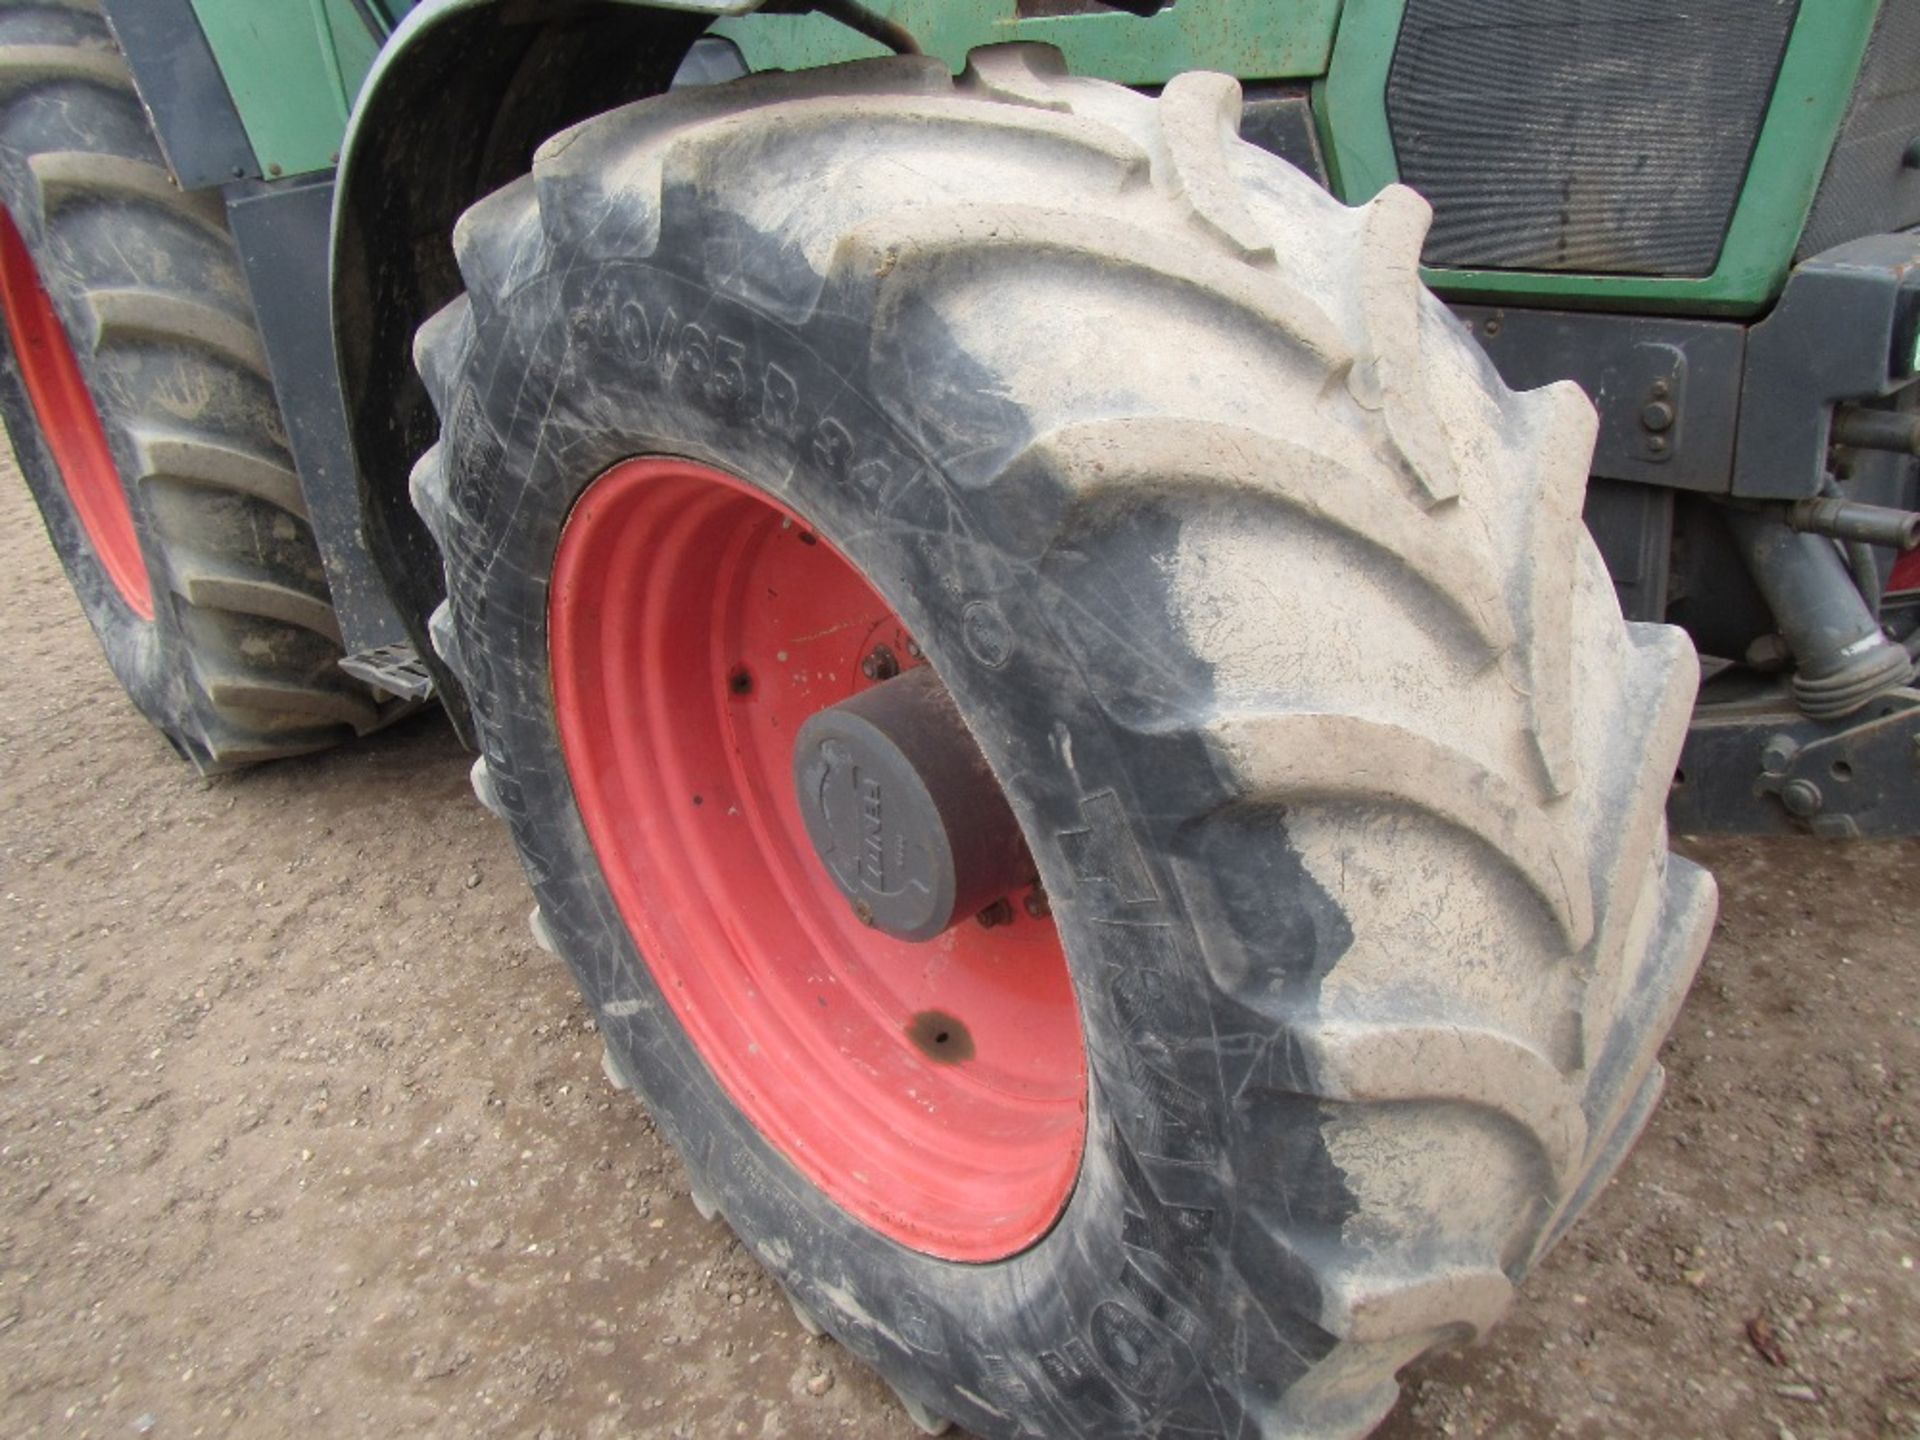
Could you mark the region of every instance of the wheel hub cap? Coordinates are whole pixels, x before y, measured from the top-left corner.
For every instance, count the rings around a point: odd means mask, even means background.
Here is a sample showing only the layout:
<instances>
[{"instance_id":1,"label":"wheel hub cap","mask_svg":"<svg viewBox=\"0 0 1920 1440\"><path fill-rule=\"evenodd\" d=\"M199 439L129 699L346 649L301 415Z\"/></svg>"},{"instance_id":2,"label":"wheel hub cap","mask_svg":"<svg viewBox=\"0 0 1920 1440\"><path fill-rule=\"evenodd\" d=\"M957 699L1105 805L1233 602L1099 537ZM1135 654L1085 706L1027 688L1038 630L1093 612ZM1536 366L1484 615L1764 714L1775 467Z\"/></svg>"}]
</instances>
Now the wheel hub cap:
<instances>
[{"instance_id":1,"label":"wheel hub cap","mask_svg":"<svg viewBox=\"0 0 1920 1440\"><path fill-rule=\"evenodd\" d=\"M797 736L794 761L796 787L807 830L821 861L862 922L906 941L928 940L1034 878L1032 864L1006 799L938 676L922 665L809 717Z\"/></svg>"}]
</instances>

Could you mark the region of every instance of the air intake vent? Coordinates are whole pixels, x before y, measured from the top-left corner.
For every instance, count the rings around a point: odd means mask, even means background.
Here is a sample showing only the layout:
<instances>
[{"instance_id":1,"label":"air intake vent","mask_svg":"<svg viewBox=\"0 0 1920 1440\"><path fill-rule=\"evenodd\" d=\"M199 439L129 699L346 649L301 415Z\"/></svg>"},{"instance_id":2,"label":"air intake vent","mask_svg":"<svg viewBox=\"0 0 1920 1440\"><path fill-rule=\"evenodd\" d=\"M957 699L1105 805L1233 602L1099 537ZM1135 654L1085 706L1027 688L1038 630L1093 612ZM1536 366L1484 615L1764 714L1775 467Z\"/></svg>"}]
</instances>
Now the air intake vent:
<instances>
[{"instance_id":1,"label":"air intake vent","mask_svg":"<svg viewBox=\"0 0 1920 1440\"><path fill-rule=\"evenodd\" d=\"M1442 267L1688 276L1711 274L1735 207L1800 0L1409 0L1388 80L1388 114L1400 175L1436 207L1425 260Z\"/></svg>"},{"instance_id":2,"label":"air intake vent","mask_svg":"<svg viewBox=\"0 0 1920 1440\"><path fill-rule=\"evenodd\" d=\"M1823 179L1796 260L1859 237L1920 225L1920 0L1886 0L1870 44L1858 88Z\"/></svg>"}]
</instances>

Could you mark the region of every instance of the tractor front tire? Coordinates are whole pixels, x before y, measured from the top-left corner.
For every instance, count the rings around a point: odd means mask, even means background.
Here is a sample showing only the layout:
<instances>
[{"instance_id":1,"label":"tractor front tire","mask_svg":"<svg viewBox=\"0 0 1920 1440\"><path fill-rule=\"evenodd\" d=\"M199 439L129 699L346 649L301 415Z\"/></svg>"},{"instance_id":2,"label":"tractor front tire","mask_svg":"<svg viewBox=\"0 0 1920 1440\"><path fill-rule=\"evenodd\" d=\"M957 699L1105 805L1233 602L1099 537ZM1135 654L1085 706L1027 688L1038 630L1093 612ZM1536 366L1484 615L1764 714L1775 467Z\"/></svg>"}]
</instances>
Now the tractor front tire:
<instances>
[{"instance_id":1,"label":"tractor front tire","mask_svg":"<svg viewBox=\"0 0 1920 1440\"><path fill-rule=\"evenodd\" d=\"M483 751L475 788L510 825L538 898L535 931L570 963L607 1039L610 1063L681 1151L701 1206L719 1211L810 1318L884 1375L926 1424L946 1417L983 1436L1356 1436L1380 1421L1409 1360L1476 1335L1621 1160L1659 1092L1655 1053L1709 936L1712 881L1665 849L1664 805L1698 670L1678 631L1626 623L1579 515L1595 416L1575 387L1513 394L1417 276L1426 207L1403 188L1351 210L1236 134L1239 88L1221 75L1185 74L1154 98L1067 75L1051 50L981 50L958 82L933 60L886 60L665 94L552 138L527 175L468 211L454 237L467 292L422 328L415 352L444 429L414 473L414 498L445 554L448 599L432 629L470 698ZM1020 823L1039 888L918 948L864 940L791 822L781 752L811 705L863 691L906 655L933 666ZM892 864L878 787L864 800L876 875Z\"/></svg>"},{"instance_id":2,"label":"tractor front tire","mask_svg":"<svg viewBox=\"0 0 1920 1440\"><path fill-rule=\"evenodd\" d=\"M52 540L111 667L138 709L203 773L323 748L378 726L399 707L339 670L341 639L239 262L218 194L184 194L173 181L103 17L83 3L0 3L0 277L7 337L0 369L0 414Z\"/></svg>"}]
</instances>

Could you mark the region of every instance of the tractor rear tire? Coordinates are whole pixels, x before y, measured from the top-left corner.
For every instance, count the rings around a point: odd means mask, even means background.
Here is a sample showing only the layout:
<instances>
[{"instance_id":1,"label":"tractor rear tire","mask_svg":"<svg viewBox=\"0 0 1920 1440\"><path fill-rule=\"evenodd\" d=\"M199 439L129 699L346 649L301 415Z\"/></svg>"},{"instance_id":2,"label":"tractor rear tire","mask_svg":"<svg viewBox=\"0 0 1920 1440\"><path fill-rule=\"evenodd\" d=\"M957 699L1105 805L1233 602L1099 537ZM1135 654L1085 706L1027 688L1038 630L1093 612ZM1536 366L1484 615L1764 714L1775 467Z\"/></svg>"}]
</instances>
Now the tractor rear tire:
<instances>
[{"instance_id":1,"label":"tractor rear tire","mask_svg":"<svg viewBox=\"0 0 1920 1440\"><path fill-rule=\"evenodd\" d=\"M240 266L218 194L184 194L171 177L105 22L92 7L70 3L0 3L0 239L7 341L0 371L0 413L57 552L114 672L139 710L203 773L327 747L382 724L400 707L339 670L341 639Z\"/></svg>"},{"instance_id":2,"label":"tractor rear tire","mask_svg":"<svg viewBox=\"0 0 1920 1440\"><path fill-rule=\"evenodd\" d=\"M1511 393L1416 273L1427 212L1394 187L1357 210L1236 137L1238 87L1191 73L1154 98L1067 75L1037 46L978 51L956 83L938 62L906 58L779 75L648 99L566 130L537 152L530 174L470 209L454 233L466 293L420 330L415 356L443 422L413 494L446 559L435 640L472 702L482 755L475 789L510 825L539 901L534 930L575 972L609 1045L610 1072L635 1088L716 1208L802 1311L881 1373L920 1418L989 1436L1358 1436L1392 1407L1397 1371L1427 1350L1476 1336L1594 1194L1645 1122L1661 1084L1656 1052L1706 943L1714 910L1710 878L1666 851L1664 802L1697 682L1695 657L1677 631L1625 622L1580 517L1595 413L1577 388ZM860 633L911 636L1012 801L1045 893L992 918L1016 990L1041 949L1015 950L1026 925L1058 927L1085 1055L1084 1125L1072 1185L1023 1224L943 1231L880 1151L830 1163L843 1136L799 1122L803 1146L755 1121L796 1094L826 1110L853 1083L825 1044L814 1067L768 1065L770 988L732 990L735 1008L702 1012L692 992L825 923L715 864L657 905L648 888L715 834L777 875L797 873L752 848L754 763L738 747L709 747L736 707L775 703L783 685L859 685ZM734 663L735 608L820 600L809 586L741 588L691 606L703 543L714 567L832 547L898 618L863 619L833 664L812 660L821 625L767 656L776 675ZM945 1095L940 1077L878 1047L844 1051L862 1075L904 1074L913 1097ZM659 789L659 804L613 807L583 745ZM831 945L792 1026L841 1003ZM646 530L607 532L621 505L664 485ZM1005 1137L954 1133L956 1172ZM937 996L944 951L900 952Z\"/></svg>"}]
</instances>

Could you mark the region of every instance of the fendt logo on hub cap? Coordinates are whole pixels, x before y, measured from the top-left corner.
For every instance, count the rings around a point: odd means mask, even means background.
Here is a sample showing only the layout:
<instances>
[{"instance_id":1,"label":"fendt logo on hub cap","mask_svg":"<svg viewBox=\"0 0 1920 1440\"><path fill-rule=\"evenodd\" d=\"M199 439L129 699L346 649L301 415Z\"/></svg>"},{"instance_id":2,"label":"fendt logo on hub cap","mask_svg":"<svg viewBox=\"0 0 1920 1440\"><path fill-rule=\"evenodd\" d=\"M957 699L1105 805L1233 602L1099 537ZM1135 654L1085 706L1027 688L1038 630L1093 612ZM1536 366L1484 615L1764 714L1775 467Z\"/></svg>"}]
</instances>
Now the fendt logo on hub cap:
<instances>
[{"instance_id":1,"label":"fendt logo on hub cap","mask_svg":"<svg viewBox=\"0 0 1920 1440\"><path fill-rule=\"evenodd\" d=\"M924 835L905 833L891 820L895 814L913 815L912 798L900 795L916 783L910 775L904 784L896 768L889 793L886 759L867 746L857 746L841 735L822 737L809 757L795 756L810 833L822 859L844 893L858 905L895 900L910 889L929 892L932 866Z\"/></svg>"},{"instance_id":2,"label":"fendt logo on hub cap","mask_svg":"<svg viewBox=\"0 0 1920 1440\"><path fill-rule=\"evenodd\" d=\"M1016 822L987 764L935 672L924 665L899 674L809 718L796 738L793 776L809 837L824 865L863 923L904 940L927 940L1032 880L1032 866Z\"/></svg>"},{"instance_id":3,"label":"fendt logo on hub cap","mask_svg":"<svg viewBox=\"0 0 1920 1440\"><path fill-rule=\"evenodd\" d=\"M856 788L859 798L860 827L859 877L862 887L889 894L893 888L887 885L887 849L885 831L885 810L880 782L872 777L858 776L856 771ZM896 869L905 870L903 864Z\"/></svg>"}]
</instances>

